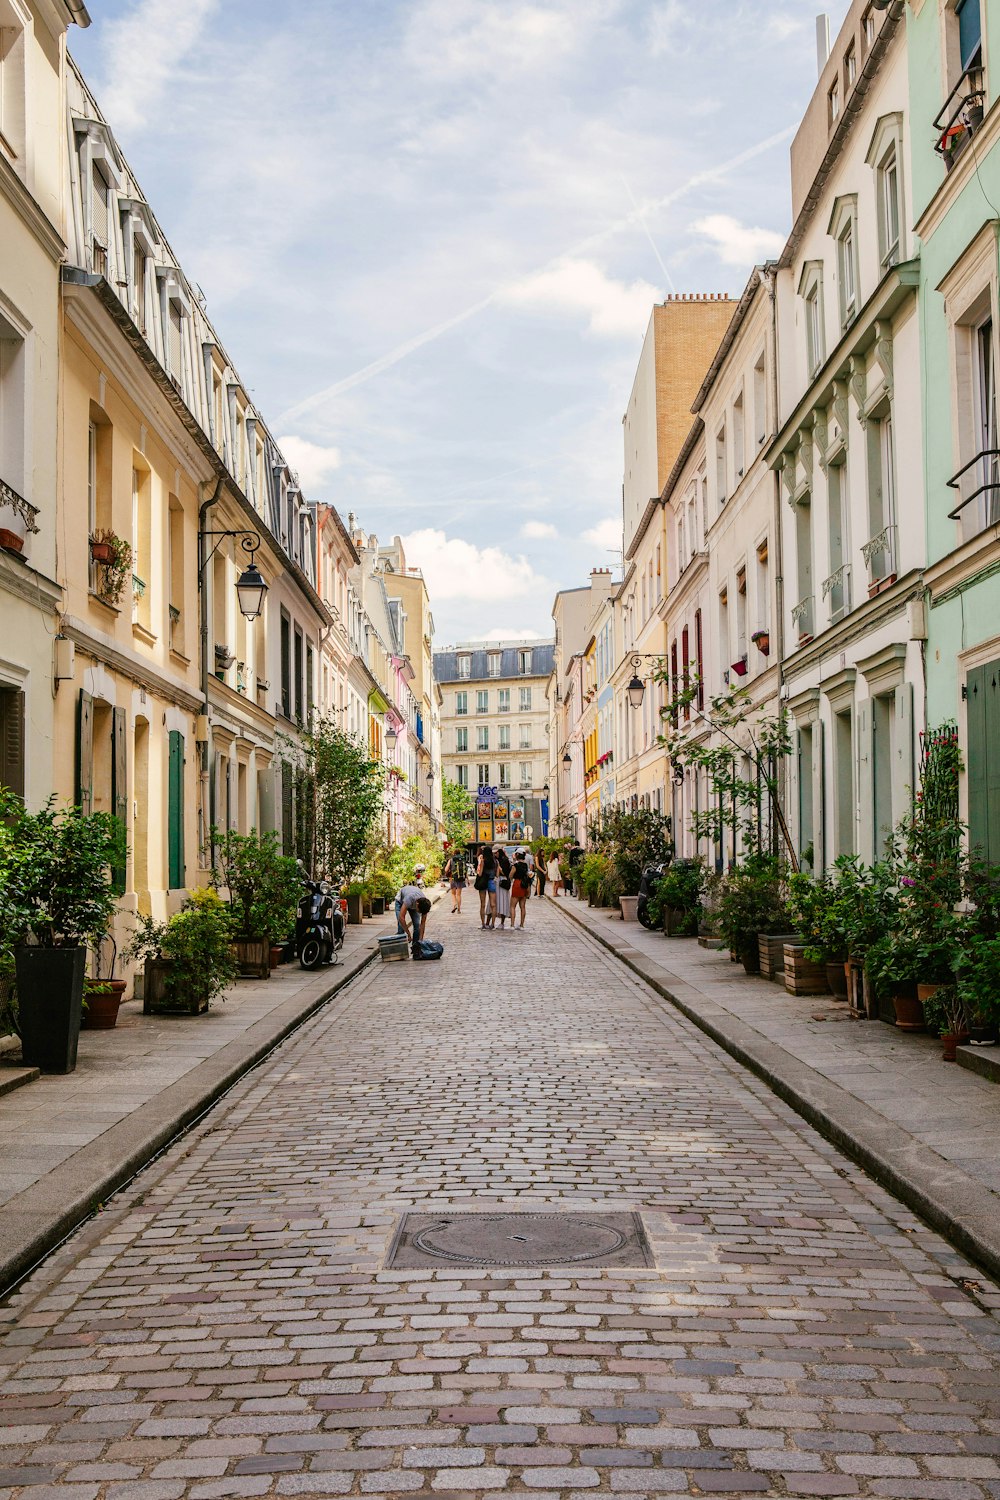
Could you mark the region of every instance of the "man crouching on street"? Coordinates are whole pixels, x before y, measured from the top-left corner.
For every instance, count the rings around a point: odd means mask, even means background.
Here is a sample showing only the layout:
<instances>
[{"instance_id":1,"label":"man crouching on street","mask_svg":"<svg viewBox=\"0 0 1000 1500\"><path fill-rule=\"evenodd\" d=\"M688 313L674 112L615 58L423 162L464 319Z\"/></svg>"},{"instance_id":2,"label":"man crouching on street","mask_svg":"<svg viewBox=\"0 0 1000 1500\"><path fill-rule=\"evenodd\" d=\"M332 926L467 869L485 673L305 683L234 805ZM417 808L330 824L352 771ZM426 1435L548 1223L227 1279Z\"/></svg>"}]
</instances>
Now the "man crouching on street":
<instances>
[{"instance_id":1,"label":"man crouching on street","mask_svg":"<svg viewBox=\"0 0 1000 1500\"><path fill-rule=\"evenodd\" d=\"M409 884L402 887L395 901L395 913L397 921L397 934L407 936L413 942L419 942L423 940L428 914L432 908L430 899L421 888L413 884Z\"/></svg>"}]
</instances>

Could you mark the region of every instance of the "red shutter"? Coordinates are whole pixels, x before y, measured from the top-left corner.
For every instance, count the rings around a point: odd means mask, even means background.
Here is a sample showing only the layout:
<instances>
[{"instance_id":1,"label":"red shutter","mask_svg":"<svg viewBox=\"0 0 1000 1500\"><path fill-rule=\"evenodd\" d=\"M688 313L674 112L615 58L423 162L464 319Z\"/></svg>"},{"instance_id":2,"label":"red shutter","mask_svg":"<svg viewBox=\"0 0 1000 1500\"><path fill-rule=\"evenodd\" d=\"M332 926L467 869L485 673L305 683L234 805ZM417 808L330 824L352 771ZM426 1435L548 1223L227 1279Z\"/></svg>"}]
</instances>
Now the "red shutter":
<instances>
[{"instance_id":1,"label":"red shutter","mask_svg":"<svg viewBox=\"0 0 1000 1500\"><path fill-rule=\"evenodd\" d=\"M704 683L703 650L702 617L700 609L695 612L695 634L696 670L698 679L697 696L697 707L700 711L704 709Z\"/></svg>"}]
</instances>

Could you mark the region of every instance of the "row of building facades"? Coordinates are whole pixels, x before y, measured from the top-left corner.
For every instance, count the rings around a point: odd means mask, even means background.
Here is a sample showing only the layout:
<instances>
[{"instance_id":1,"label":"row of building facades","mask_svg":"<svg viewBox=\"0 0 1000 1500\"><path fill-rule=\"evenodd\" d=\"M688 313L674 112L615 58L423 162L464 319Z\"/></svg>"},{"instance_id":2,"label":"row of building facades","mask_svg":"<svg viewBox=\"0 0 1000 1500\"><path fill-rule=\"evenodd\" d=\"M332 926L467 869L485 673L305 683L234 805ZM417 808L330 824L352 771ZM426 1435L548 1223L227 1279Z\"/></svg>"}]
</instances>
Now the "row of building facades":
<instances>
[{"instance_id":1,"label":"row of building facades","mask_svg":"<svg viewBox=\"0 0 1000 1500\"><path fill-rule=\"evenodd\" d=\"M387 766L384 842L399 842L418 812L440 821L439 713L433 683L433 622L424 578L408 564L399 537L386 547L327 505L310 504L209 320L203 295L186 277L96 102L65 49L68 27L89 22L80 0L0 0L0 780L38 808L50 798L120 815L130 835L121 909L166 916L207 873L210 828L278 829L286 852L296 853L296 763L313 712L331 715ZM261 614L246 619L236 588L252 557L268 587ZM131 551L126 577L107 564L109 536Z\"/></svg>"},{"instance_id":2,"label":"row of building facades","mask_svg":"<svg viewBox=\"0 0 1000 1500\"><path fill-rule=\"evenodd\" d=\"M675 688L698 679L690 732L714 742L704 709L738 682L763 714L786 708L793 737L784 793L796 851L818 871L842 854L878 855L890 827L906 810L919 770L922 733L947 721L957 722L964 759L961 804L972 842L1000 864L1000 442L997 435L1000 197L1000 7L992 0L854 0L833 47L820 26L820 79L791 150L792 228L780 259L754 267L740 300L680 296L654 308L624 422L623 581L598 568L586 587L558 594L549 771L554 820L579 835L601 806L650 807L671 815L677 849L721 868L737 852L731 825L718 843L696 849L689 823L710 796L705 776L664 756L661 711ZM626 688L635 674L647 684L641 708L631 708ZM669 681L653 681L659 663Z\"/></svg>"}]
</instances>

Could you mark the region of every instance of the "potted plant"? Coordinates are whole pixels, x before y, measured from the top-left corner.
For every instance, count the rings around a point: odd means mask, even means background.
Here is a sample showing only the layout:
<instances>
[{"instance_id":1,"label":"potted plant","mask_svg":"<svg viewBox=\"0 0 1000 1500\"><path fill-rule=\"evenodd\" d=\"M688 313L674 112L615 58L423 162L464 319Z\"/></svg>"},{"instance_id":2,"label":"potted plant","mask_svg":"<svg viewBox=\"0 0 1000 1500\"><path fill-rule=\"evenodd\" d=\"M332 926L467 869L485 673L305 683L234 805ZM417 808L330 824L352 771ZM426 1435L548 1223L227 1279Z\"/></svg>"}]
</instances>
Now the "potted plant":
<instances>
[{"instance_id":1,"label":"potted plant","mask_svg":"<svg viewBox=\"0 0 1000 1500\"><path fill-rule=\"evenodd\" d=\"M765 657L769 655L770 647L770 638L768 629L761 629L752 633L751 640L760 652Z\"/></svg>"},{"instance_id":2,"label":"potted plant","mask_svg":"<svg viewBox=\"0 0 1000 1500\"><path fill-rule=\"evenodd\" d=\"M0 928L14 953L20 1035L25 1062L46 1072L67 1073L75 1069L81 1020L87 946L108 931L117 902L112 873L124 860L124 831L118 820L104 812L84 817L78 808L56 809L53 798L39 813L29 813L14 794L0 788Z\"/></svg>"},{"instance_id":3,"label":"potted plant","mask_svg":"<svg viewBox=\"0 0 1000 1500\"><path fill-rule=\"evenodd\" d=\"M917 934L903 929L884 932L869 950L866 966L870 981L874 984L878 998L888 997L897 1028L909 1032L919 1032L925 1029L924 1008L917 992L918 977L924 970L926 958L924 945Z\"/></svg>"},{"instance_id":4,"label":"potted plant","mask_svg":"<svg viewBox=\"0 0 1000 1500\"><path fill-rule=\"evenodd\" d=\"M753 855L723 879L717 917L719 930L734 955L741 961L747 974L758 974L760 967L758 934L763 933L779 933L790 929L783 869L778 862L766 856Z\"/></svg>"},{"instance_id":5,"label":"potted plant","mask_svg":"<svg viewBox=\"0 0 1000 1500\"><path fill-rule=\"evenodd\" d=\"M839 903L835 874L825 874L817 878L799 871L790 878L789 907L804 942L804 954L807 960L824 966L828 986L836 998L845 1000L849 997L846 964L848 956L847 938Z\"/></svg>"},{"instance_id":6,"label":"potted plant","mask_svg":"<svg viewBox=\"0 0 1000 1500\"><path fill-rule=\"evenodd\" d=\"M940 1037L943 1045L942 1056L945 1061L957 1061L957 1046L968 1039L969 1033L967 1009L962 994L955 984L937 986L933 994L923 1004L925 1022L932 1033Z\"/></svg>"},{"instance_id":7,"label":"potted plant","mask_svg":"<svg viewBox=\"0 0 1000 1500\"><path fill-rule=\"evenodd\" d=\"M742 654L735 662L731 663L731 669L738 677L742 677L746 675L748 670L748 658L746 654Z\"/></svg>"},{"instance_id":8,"label":"potted plant","mask_svg":"<svg viewBox=\"0 0 1000 1500\"><path fill-rule=\"evenodd\" d=\"M108 604L118 606L127 585L132 580L133 556L131 545L112 530L103 529L95 532L90 541L91 557L102 568L102 574L97 592L99 597Z\"/></svg>"},{"instance_id":9,"label":"potted plant","mask_svg":"<svg viewBox=\"0 0 1000 1500\"><path fill-rule=\"evenodd\" d=\"M223 833L213 827L212 837L216 860L212 878L213 886L228 893L231 934L239 972L246 977L269 978L271 945L284 943L293 928L301 889L301 879L296 859L279 853L279 836L276 831L260 832L253 830L244 836L231 829Z\"/></svg>"},{"instance_id":10,"label":"potted plant","mask_svg":"<svg viewBox=\"0 0 1000 1500\"><path fill-rule=\"evenodd\" d=\"M144 960L143 1014L198 1014L206 1012L213 999L224 991L237 975L232 949L229 917L224 903L212 887L192 890L180 910L162 924L147 915L140 916L132 940L124 955L130 960Z\"/></svg>"},{"instance_id":11,"label":"potted plant","mask_svg":"<svg viewBox=\"0 0 1000 1500\"><path fill-rule=\"evenodd\" d=\"M970 1040L974 1045L988 1045L997 1043L1000 1027L1000 936L974 931L968 935L957 965L958 994L968 1017Z\"/></svg>"},{"instance_id":12,"label":"potted plant","mask_svg":"<svg viewBox=\"0 0 1000 1500\"><path fill-rule=\"evenodd\" d=\"M373 910L375 915L381 915L392 906L395 897L396 887L389 869L382 868L377 870L373 878Z\"/></svg>"},{"instance_id":13,"label":"potted plant","mask_svg":"<svg viewBox=\"0 0 1000 1500\"><path fill-rule=\"evenodd\" d=\"M19 554L23 551L24 539L20 534L4 527L0 527L0 549Z\"/></svg>"},{"instance_id":14,"label":"potted plant","mask_svg":"<svg viewBox=\"0 0 1000 1500\"><path fill-rule=\"evenodd\" d=\"M216 643L214 650L215 674L219 680L223 679L225 674L232 666L236 658L225 644Z\"/></svg>"},{"instance_id":15,"label":"potted plant","mask_svg":"<svg viewBox=\"0 0 1000 1500\"><path fill-rule=\"evenodd\" d=\"M362 921L364 886L359 880L348 883L346 890L347 908L347 919L349 925L360 925Z\"/></svg>"},{"instance_id":16,"label":"potted plant","mask_svg":"<svg viewBox=\"0 0 1000 1500\"><path fill-rule=\"evenodd\" d=\"M672 862L658 883L650 903L652 908L655 902L655 912L651 912L652 925L662 925L665 935L673 937L693 937L697 935L702 908L701 896L703 869L701 859L683 859Z\"/></svg>"},{"instance_id":17,"label":"potted plant","mask_svg":"<svg viewBox=\"0 0 1000 1500\"><path fill-rule=\"evenodd\" d=\"M890 860L881 859L869 868L856 856L841 856L835 863L837 915L846 939L849 998L856 1013L872 1017L878 1015L879 999L874 980L869 968L869 958L874 947L897 920L899 901L896 869ZM884 1019L895 1019L891 1012Z\"/></svg>"}]
</instances>

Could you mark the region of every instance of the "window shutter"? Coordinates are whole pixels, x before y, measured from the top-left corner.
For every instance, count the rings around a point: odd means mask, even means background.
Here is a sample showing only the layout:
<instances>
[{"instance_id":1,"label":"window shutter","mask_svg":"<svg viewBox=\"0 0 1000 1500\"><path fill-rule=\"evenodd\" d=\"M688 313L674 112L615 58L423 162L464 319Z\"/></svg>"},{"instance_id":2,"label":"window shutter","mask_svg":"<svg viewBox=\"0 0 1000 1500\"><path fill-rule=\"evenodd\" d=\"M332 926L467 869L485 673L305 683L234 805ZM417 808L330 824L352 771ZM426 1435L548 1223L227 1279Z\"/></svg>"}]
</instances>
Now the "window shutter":
<instances>
[{"instance_id":1,"label":"window shutter","mask_svg":"<svg viewBox=\"0 0 1000 1500\"><path fill-rule=\"evenodd\" d=\"M862 861L870 865L874 857L874 829L875 811L874 807L873 710L872 700L868 698L860 702L857 707L858 767L857 787L860 818L858 852Z\"/></svg>"},{"instance_id":2,"label":"window shutter","mask_svg":"<svg viewBox=\"0 0 1000 1500\"><path fill-rule=\"evenodd\" d=\"M0 695L0 784L22 799L25 793L24 716L24 693L19 690L4 690Z\"/></svg>"},{"instance_id":3,"label":"window shutter","mask_svg":"<svg viewBox=\"0 0 1000 1500\"><path fill-rule=\"evenodd\" d=\"M181 380L182 322L181 308L173 300L169 304L169 363L171 375L177 380Z\"/></svg>"},{"instance_id":4,"label":"window shutter","mask_svg":"<svg viewBox=\"0 0 1000 1500\"><path fill-rule=\"evenodd\" d=\"M81 688L79 698L77 736L77 776L76 801L84 816L90 816L93 804L93 697Z\"/></svg>"},{"instance_id":5,"label":"window shutter","mask_svg":"<svg viewBox=\"0 0 1000 1500\"><path fill-rule=\"evenodd\" d=\"M969 68L980 49L982 40L981 0L961 0L956 9L959 21L960 47L961 62L963 70Z\"/></svg>"},{"instance_id":6,"label":"window shutter","mask_svg":"<svg viewBox=\"0 0 1000 1500\"><path fill-rule=\"evenodd\" d=\"M126 731L127 727L125 707L114 707L112 717L112 802L115 816L121 824L123 831L128 831L127 757ZM127 882L126 854L123 845L122 862L112 868L113 886L116 894L123 895Z\"/></svg>"},{"instance_id":7,"label":"window shutter","mask_svg":"<svg viewBox=\"0 0 1000 1500\"><path fill-rule=\"evenodd\" d=\"M184 737L179 731L170 731L168 738L168 887L173 890L182 888L185 884L184 830Z\"/></svg>"},{"instance_id":8,"label":"window shutter","mask_svg":"<svg viewBox=\"0 0 1000 1500\"><path fill-rule=\"evenodd\" d=\"M291 855L294 850L294 828L293 783L292 766L287 762L281 762L282 842L284 855Z\"/></svg>"},{"instance_id":9,"label":"window shutter","mask_svg":"<svg viewBox=\"0 0 1000 1500\"><path fill-rule=\"evenodd\" d=\"M826 868L825 819L825 778L824 723L819 717L812 724L813 738L813 763L812 767L813 785L813 830L814 852L813 870L818 877Z\"/></svg>"},{"instance_id":10,"label":"window shutter","mask_svg":"<svg viewBox=\"0 0 1000 1500\"><path fill-rule=\"evenodd\" d=\"M109 244L109 222L108 203L109 189L100 169L95 162L92 166L92 232L95 239L107 250Z\"/></svg>"},{"instance_id":11,"label":"window shutter","mask_svg":"<svg viewBox=\"0 0 1000 1500\"><path fill-rule=\"evenodd\" d=\"M913 696L913 684L905 683L896 689L894 698L895 726L896 774L894 780L894 790L899 798L899 805L893 808L894 820L898 821L912 806L915 788L914 755Z\"/></svg>"}]
</instances>

